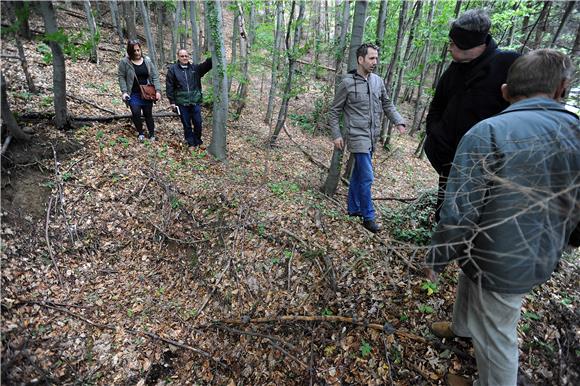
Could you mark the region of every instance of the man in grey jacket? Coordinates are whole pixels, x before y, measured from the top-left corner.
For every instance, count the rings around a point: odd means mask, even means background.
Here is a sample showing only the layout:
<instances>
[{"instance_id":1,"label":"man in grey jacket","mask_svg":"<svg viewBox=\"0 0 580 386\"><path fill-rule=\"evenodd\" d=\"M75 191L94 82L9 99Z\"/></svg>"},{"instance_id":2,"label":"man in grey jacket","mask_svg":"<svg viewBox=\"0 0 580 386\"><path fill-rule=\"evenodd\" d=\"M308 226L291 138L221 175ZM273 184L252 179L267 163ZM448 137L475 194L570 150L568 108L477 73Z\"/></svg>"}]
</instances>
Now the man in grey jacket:
<instances>
[{"instance_id":1,"label":"man in grey jacket","mask_svg":"<svg viewBox=\"0 0 580 386\"><path fill-rule=\"evenodd\" d=\"M346 142L349 151L354 154L355 162L348 193L348 214L352 216L361 217L365 228L374 233L381 230L375 221L375 212L371 197L371 186L374 179L371 158L380 133L382 112L395 124L399 132L403 133L405 129L405 122L394 106L387 93L383 80L377 75L373 73L378 63L378 47L372 44L362 44L357 50L357 69L350 72L344 76L336 91L335 97L329 113L329 124L332 134L334 146L343 151L345 144L340 130L339 121L340 115L344 112L344 123Z\"/></svg>"},{"instance_id":2,"label":"man in grey jacket","mask_svg":"<svg viewBox=\"0 0 580 386\"><path fill-rule=\"evenodd\" d=\"M573 68L570 59L556 50L535 50L517 59L508 71L507 82L501 88L504 98L512 104L501 113L477 124L462 138L454 159L441 212L441 218L434 234L425 270L427 277L434 282L450 260L456 260L461 268L452 322L437 322L432 325L432 331L440 337L472 337L479 375L478 385L516 386L518 364L517 327L523 298L532 288L548 280L555 268L567 243L580 221L580 130L578 117L558 103L568 87ZM463 385L472 383L457 376L449 375L448 384Z\"/></svg>"}]
</instances>

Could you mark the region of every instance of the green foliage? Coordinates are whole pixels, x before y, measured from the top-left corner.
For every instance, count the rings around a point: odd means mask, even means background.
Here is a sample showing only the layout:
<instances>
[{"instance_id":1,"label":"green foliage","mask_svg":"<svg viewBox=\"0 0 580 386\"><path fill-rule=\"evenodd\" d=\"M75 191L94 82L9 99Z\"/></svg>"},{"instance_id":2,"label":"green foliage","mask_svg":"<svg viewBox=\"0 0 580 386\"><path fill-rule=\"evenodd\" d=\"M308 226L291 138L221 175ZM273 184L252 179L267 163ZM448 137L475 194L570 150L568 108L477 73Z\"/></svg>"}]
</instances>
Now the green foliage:
<instances>
[{"instance_id":1,"label":"green foliage","mask_svg":"<svg viewBox=\"0 0 580 386\"><path fill-rule=\"evenodd\" d=\"M326 120L325 116L328 110L328 106L330 99L325 97L321 97L315 101L314 110L310 112L301 114L291 113L288 115L292 123L302 128L306 133L314 134L323 124ZM319 132L326 133L325 131L318 130Z\"/></svg>"},{"instance_id":2,"label":"green foliage","mask_svg":"<svg viewBox=\"0 0 580 386\"><path fill-rule=\"evenodd\" d=\"M366 357L370 355L372 351L372 346L371 348L370 344L363 340L360 347L360 350L362 357Z\"/></svg>"},{"instance_id":3,"label":"green foliage","mask_svg":"<svg viewBox=\"0 0 580 386\"><path fill-rule=\"evenodd\" d=\"M57 32L45 34L40 38L45 42L37 46L37 50L43 55L43 60L46 64L50 64L52 61L52 52L49 48L45 43L53 42L57 43L61 46L66 57L71 59L74 63L80 57L88 57L93 49L93 48L97 46L100 39L100 33L98 30L95 35L88 34L88 37L85 37L85 31L80 31L76 33L66 34L62 28L59 28Z\"/></svg>"},{"instance_id":4,"label":"green foliage","mask_svg":"<svg viewBox=\"0 0 580 386\"><path fill-rule=\"evenodd\" d=\"M171 201L170 199L172 209L176 209L180 208L182 204L180 200L176 197L171 197Z\"/></svg>"},{"instance_id":5,"label":"green foliage","mask_svg":"<svg viewBox=\"0 0 580 386\"><path fill-rule=\"evenodd\" d=\"M289 193L296 193L300 191L300 187L296 183L285 181L281 181L275 183L273 182L268 184L268 186L273 193L280 198L285 197Z\"/></svg>"},{"instance_id":6,"label":"green foliage","mask_svg":"<svg viewBox=\"0 0 580 386\"><path fill-rule=\"evenodd\" d=\"M426 291L427 295L429 296L435 293L438 293L438 287L437 283L427 280L422 284L421 288Z\"/></svg>"},{"instance_id":7,"label":"green foliage","mask_svg":"<svg viewBox=\"0 0 580 386\"><path fill-rule=\"evenodd\" d=\"M421 194L418 200L399 209L387 208L383 210L384 222L390 231L391 235L396 239L400 241L409 242L419 245L427 245L430 241L435 225L431 218L435 210L436 202L436 191L428 191Z\"/></svg>"},{"instance_id":8,"label":"green foliage","mask_svg":"<svg viewBox=\"0 0 580 386\"><path fill-rule=\"evenodd\" d=\"M333 315L332 311L328 308L325 308L322 313L323 316L331 316Z\"/></svg>"},{"instance_id":9,"label":"green foliage","mask_svg":"<svg viewBox=\"0 0 580 386\"><path fill-rule=\"evenodd\" d=\"M66 182L67 181L72 178L72 173L67 171L62 174L62 180Z\"/></svg>"},{"instance_id":10,"label":"green foliage","mask_svg":"<svg viewBox=\"0 0 580 386\"><path fill-rule=\"evenodd\" d=\"M430 314L434 312L434 310L431 306L427 305L424 305L422 304L418 306L418 310L422 313L426 314Z\"/></svg>"},{"instance_id":11,"label":"green foliage","mask_svg":"<svg viewBox=\"0 0 580 386\"><path fill-rule=\"evenodd\" d=\"M527 320L533 320L537 321L540 320L540 316L536 313L529 311L527 311L523 313L523 318Z\"/></svg>"}]
</instances>

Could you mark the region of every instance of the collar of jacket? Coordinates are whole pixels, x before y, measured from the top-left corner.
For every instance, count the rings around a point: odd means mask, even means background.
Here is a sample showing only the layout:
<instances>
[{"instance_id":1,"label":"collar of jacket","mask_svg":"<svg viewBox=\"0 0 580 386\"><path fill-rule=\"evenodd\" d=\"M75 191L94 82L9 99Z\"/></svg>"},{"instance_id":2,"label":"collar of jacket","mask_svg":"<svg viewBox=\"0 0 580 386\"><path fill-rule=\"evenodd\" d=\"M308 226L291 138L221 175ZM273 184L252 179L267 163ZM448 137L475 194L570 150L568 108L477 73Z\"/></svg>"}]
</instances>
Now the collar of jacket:
<instances>
[{"instance_id":1,"label":"collar of jacket","mask_svg":"<svg viewBox=\"0 0 580 386\"><path fill-rule=\"evenodd\" d=\"M558 111L568 113L572 115L577 119L579 119L578 115L568 110L560 103L550 98L546 97L533 97L518 101L509 106L503 111L498 114L499 115L510 112L514 111L529 110L547 110Z\"/></svg>"}]
</instances>

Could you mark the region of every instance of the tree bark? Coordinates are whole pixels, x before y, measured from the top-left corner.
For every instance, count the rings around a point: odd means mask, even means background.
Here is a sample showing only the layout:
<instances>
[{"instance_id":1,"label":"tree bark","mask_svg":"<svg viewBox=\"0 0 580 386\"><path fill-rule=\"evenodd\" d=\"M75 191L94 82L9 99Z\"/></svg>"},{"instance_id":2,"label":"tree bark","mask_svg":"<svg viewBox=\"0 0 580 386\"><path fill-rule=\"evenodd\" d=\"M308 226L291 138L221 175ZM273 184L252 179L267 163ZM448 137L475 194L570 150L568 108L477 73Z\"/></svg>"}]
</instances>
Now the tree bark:
<instances>
[{"instance_id":1,"label":"tree bark","mask_svg":"<svg viewBox=\"0 0 580 386\"><path fill-rule=\"evenodd\" d=\"M246 104L247 92L250 79L248 75L249 63L249 35L245 28L243 7L239 1L237 5L239 13L239 36L238 36L240 47L240 56L242 67L242 71L237 93L237 100L236 117L239 117Z\"/></svg>"},{"instance_id":2,"label":"tree bark","mask_svg":"<svg viewBox=\"0 0 580 386\"><path fill-rule=\"evenodd\" d=\"M92 42L91 47L90 58L90 62L98 64L99 63L98 56L98 43L100 39L98 30L92 10L90 0L84 0L83 2L84 8L86 15Z\"/></svg>"},{"instance_id":3,"label":"tree bark","mask_svg":"<svg viewBox=\"0 0 580 386\"><path fill-rule=\"evenodd\" d=\"M175 16L172 34L172 36L171 57L174 58L176 57L178 40L179 36L179 28L181 24L181 14L182 6L181 8L182 3L181 0L177 0Z\"/></svg>"},{"instance_id":4,"label":"tree bark","mask_svg":"<svg viewBox=\"0 0 580 386\"><path fill-rule=\"evenodd\" d=\"M335 80L335 88L339 77L343 73L342 66L344 58L344 53L346 49L346 39L348 28L349 23L350 25L350 0L344 0L343 7L342 19L340 21L340 36L338 40L338 43L335 54L335 66L336 72L334 82Z\"/></svg>"},{"instance_id":5,"label":"tree bark","mask_svg":"<svg viewBox=\"0 0 580 386\"><path fill-rule=\"evenodd\" d=\"M278 68L280 60L280 54L283 29L283 14L284 12L282 0L277 0L276 5L276 22L275 39L272 56L271 81L265 123L269 126L271 122L275 97L277 90L277 86Z\"/></svg>"},{"instance_id":6,"label":"tree bark","mask_svg":"<svg viewBox=\"0 0 580 386\"><path fill-rule=\"evenodd\" d=\"M150 59L152 60L156 67L158 67L157 56L155 45L155 41L153 38L153 34L151 28L151 24L149 14L144 0L139 0L140 11L142 15L144 27Z\"/></svg>"},{"instance_id":7,"label":"tree bark","mask_svg":"<svg viewBox=\"0 0 580 386\"><path fill-rule=\"evenodd\" d=\"M8 99L6 88L6 83L5 78L2 72L0 70L1 84L1 115L2 121L6 126L8 130L8 135L10 135L16 139L21 139L26 140L30 139L30 136L22 131L15 118L11 111Z\"/></svg>"},{"instance_id":8,"label":"tree bark","mask_svg":"<svg viewBox=\"0 0 580 386\"><path fill-rule=\"evenodd\" d=\"M192 42L192 59L194 63L199 63L201 60L200 52L199 35L199 29L197 19L198 12L197 9L197 1L191 0L190 3L190 14Z\"/></svg>"},{"instance_id":9,"label":"tree bark","mask_svg":"<svg viewBox=\"0 0 580 386\"><path fill-rule=\"evenodd\" d=\"M16 17L19 23L19 33L21 37L28 41L32 40L32 32L29 25L30 7L28 2L15 1L13 2L15 9Z\"/></svg>"},{"instance_id":10,"label":"tree bark","mask_svg":"<svg viewBox=\"0 0 580 386\"><path fill-rule=\"evenodd\" d=\"M21 66L27 82L27 87L29 92L34 94L37 93L37 90L32 77L28 68L28 64L22 41L20 36L19 31L13 31L13 34L18 52L18 56L20 60ZM8 2L5 7L8 14L9 18L13 20L13 23L18 23L19 28L21 22L16 15L13 2Z\"/></svg>"},{"instance_id":11,"label":"tree bark","mask_svg":"<svg viewBox=\"0 0 580 386\"><path fill-rule=\"evenodd\" d=\"M295 9L295 1L292 2L292 7L286 38L286 47L288 59L288 78L287 78L282 101L278 116L277 123L269 142L269 146L273 147L285 122L287 114L289 99L290 99L293 77L296 69L297 49L300 45L302 33L302 28L304 17L305 5L305 1L301 0L300 3L298 16L296 20L294 32L294 41L292 46L290 46L289 39L294 9Z\"/></svg>"},{"instance_id":12,"label":"tree bark","mask_svg":"<svg viewBox=\"0 0 580 386\"><path fill-rule=\"evenodd\" d=\"M159 55L159 63L162 67L166 62L165 54L164 33L164 26L166 18L166 12L164 3L160 2L156 3L157 23L157 44ZM175 58L171 58L172 60Z\"/></svg>"},{"instance_id":13,"label":"tree bark","mask_svg":"<svg viewBox=\"0 0 580 386\"><path fill-rule=\"evenodd\" d=\"M240 16L240 12L237 6L234 12L234 18L232 30L231 47L231 55L230 66L231 70L230 75L237 70L237 55L238 57L237 49L239 41L238 38L240 34L240 24L239 20ZM228 94L231 90L231 84L232 86L234 76L233 75L228 78Z\"/></svg>"},{"instance_id":14,"label":"tree bark","mask_svg":"<svg viewBox=\"0 0 580 386\"><path fill-rule=\"evenodd\" d=\"M122 2L125 12L125 17L126 31L128 40L133 40L138 38L137 30L135 22L135 0L130 0L132 1Z\"/></svg>"},{"instance_id":15,"label":"tree bark","mask_svg":"<svg viewBox=\"0 0 580 386\"><path fill-rule=\"evenodd\" d=\"M386 26L387 14L388 5L387 0L381 0L380 3L379 13L377 22L376 35L376 43L380 48L383 44Z\"/></svg>"},{"instance_id":16,"label":"tree bark","mask_svg":"<svg viewBox=\"0 0 580 386\"><path fill-rule=\"evenodd\" d=\"M70 128L70 121L68 115L66 97L66 71L64 53L59 43L55 41L50 41L49 43L53 58L53 83L54 97L55 119L55 124L58 129ZM47 34L53 34L58 32L56 17L52 2L45 2L40 2L40 7L45 26L45 30Z\"/></svg>"},{"instance_id":17,"label":"tree bark","mask_svg":"<svg viewBox=\"0 0 580 386\"><path fill-rule=\"evenodd\" d=\"M576 31L576 35L574 43L571 54L571 58L578 57L579 54L580 56L580 29L579 27Z\"/></svg>"},{"instance_id":18,"label":"tree bark","mask_svg":"<svg viewBox=\"0 0 580 386\"><path fill-rule=\"evenodd\" d=\"M119 9L117 0L111 0L109 2L108 1L111 13L112 23L117 34L119 38L119 43L122 49L124 45L124 40L119 13Z\"/></svg>"},{"instance_id":19,"label":"tree bark","mask_svg":"<svg viewBox=\"0 0 580 386\"><path fill-rule=\"evenodd\" d=\"M351 41L349 51L347 72L357 68L357 62L356 51L362 43L363 38L364 34L364 29L366 21L366 13L368 6L368 0L357 0L355 4L355 8L351 36Z\"/></svg>"},{"instance_id":20,"label":"tree bark","mask_svg":"<svg viewBox=\"0 0 580 386\"><path fill-rule=\"evenodd\" d=\"M562 30L574 8L576 5L577 1L569 1L566 6L563 17L562 18L558 28L554 35L550 46L555 48L555 44L559 37Z\"/></svg>"},{"instance_id":21,"label":"tree bark","mask_svg":"<svg viewBox=\"0 0 580 386\"><path fill-rule=\"evenodd\" d=\"M213 64L212 74L214 91L213 96L213 121L212 140L208 150L217 160L225 161L227 157L226 140L226 128L228 111L227 72L227 66L225 48L223 33L221 3L210 0L205 0L205 11L209 29L206 33L210 40L210 48Z\"/></svg>"}]
</instances>

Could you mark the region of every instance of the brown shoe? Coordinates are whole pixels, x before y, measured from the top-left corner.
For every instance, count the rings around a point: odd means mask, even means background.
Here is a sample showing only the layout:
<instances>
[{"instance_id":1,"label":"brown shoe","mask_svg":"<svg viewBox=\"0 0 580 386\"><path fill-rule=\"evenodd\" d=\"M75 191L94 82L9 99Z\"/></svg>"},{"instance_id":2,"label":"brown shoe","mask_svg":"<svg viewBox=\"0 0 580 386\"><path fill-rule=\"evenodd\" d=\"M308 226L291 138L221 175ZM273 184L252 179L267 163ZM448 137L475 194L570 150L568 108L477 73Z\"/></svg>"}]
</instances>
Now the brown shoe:
<instances>
[{"instance_id":1,"label":"brown shoe","mask_svg":"<svg viewBox=\"0 0 580 386\"><path fill-rule=\"evenodd\" d=\"M456 337L456 335L453 331L451 322L442 321L444 322L433 322L430 328L432 333L438 337L441 338L451 338Z\"/></svg>"},{"instance_id":2,"label":"brown shoe","mask_svg":"<svg viewBox=\"0 0 580 386\"><path fill-rule=\"evenodd\" d=\"M446 380L446 384L449 386L471 386L473 383L470 379L454 374L449 373L445 378Z\"/></svg>"}]
</instances>

